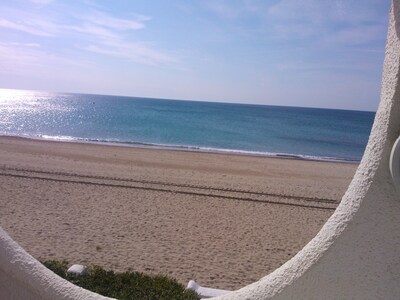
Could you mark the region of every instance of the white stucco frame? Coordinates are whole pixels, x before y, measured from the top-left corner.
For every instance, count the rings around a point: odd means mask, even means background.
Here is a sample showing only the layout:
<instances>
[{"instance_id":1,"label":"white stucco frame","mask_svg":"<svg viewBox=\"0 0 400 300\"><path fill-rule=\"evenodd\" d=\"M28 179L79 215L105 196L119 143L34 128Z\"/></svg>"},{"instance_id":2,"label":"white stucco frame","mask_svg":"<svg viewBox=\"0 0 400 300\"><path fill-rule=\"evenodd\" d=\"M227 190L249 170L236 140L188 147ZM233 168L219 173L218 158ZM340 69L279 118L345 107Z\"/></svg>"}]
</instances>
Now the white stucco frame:
<instances>
[{"instance_id":1,"label":"white stucco frame","mask_svg":"<svg viewBox=\"0 0 400 300\"><path fill-rule=\"evenodd\" d=\"M353 179L339 206L317 235L295 256L279 268L260 280L241 289L214 299L336 299L400 299L400 195L396 188L389 169L390 156L394 143L400 135L400 89L399 82L400 60L400 0L392 0L381 90L381 100L365 153ZM0 299L109 299L82 289L71 284L49 271L11 239L5 231L0 228Z\"/></svg>"}]
</instances>

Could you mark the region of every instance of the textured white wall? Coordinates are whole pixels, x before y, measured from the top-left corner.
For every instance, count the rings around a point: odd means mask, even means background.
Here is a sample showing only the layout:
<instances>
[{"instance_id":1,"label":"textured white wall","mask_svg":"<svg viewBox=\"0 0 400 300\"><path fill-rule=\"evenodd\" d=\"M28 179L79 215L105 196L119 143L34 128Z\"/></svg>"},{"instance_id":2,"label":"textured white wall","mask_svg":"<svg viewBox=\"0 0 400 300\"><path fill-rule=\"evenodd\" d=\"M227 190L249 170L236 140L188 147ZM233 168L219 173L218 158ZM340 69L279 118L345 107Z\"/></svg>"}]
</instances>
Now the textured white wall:
<instances>
[{"instance_id":1,"label":"textured white wall","mask_svg":"<svg viewBox=\"0 0 400 300\"><path fill-rule=\"evenodd\" d=\"M0 228L0 300L11 300L15 299L28 300L78 300L82 299L93 300L103 300L110 299L91 292L76 286L56 275L31 256L14 241L8 235L5 231Z\"/></svg>"},{"instance_id":2,"label":"textured white wall","mask_svg":"<svg viewBox=\"0 0 400 300\"><path fill-rule=\"evenodd\" d=\"M400 52L400 0L393 0L391 9L381 89L381 100L365 154L359 167L340 205L315 238L300 251L296 256L279 268L259 281L217 299L377 299L400 299L400 195L396 190L389 171L389 159L391 150L395 141L400 134L400 97L399 74Z\"/></svg>"},{"instance_id":3,"label":"textured white wall","mask_svg":"<svg viewBox=\"0 0 400 300\"><path fill-rule=\"evenodd\" d=\"M367 148L361 163L339 207L313 240L309 243L294 257L282 266L259 281L239 290L215 299L308 299L400 299L400 195L395 188L389 172L389 158L391 149L396 139L400 134L400 89L399 82L400 60L400 0L393 0L391 11L382 82L381 100ZM29 300L44 299L109 299L82 289L71 284L52 273L27 253L0 228L0 299L25 299Z\"/></svg>"}]
</instances>

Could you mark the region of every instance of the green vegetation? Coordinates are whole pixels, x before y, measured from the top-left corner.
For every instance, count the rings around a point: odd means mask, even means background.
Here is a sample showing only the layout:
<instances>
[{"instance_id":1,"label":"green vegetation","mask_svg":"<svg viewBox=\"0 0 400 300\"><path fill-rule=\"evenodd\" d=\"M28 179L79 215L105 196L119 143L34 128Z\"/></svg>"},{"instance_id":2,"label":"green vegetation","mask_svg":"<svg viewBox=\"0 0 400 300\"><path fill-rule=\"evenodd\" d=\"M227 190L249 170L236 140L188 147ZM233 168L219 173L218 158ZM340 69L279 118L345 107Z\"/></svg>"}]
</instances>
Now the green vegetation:
<instances>
[{"instance_id":1,"label":"green vegetation","mask_svg":"<svg viewBox=\"0 0 400 300\"><path fill-rule=\"evenodd\" d=\"M50 260L43 262L45 266L61 277L79 286L105 296L123 300L131 300L135 299L140 300L169 300L173 299L180 300L199 300L198 295L193 291L184 289L184 286L179 283L174 279L162 275L153 276L145 275L138 272L133 272L115 273L112 271L107 271L98 266L92 266L88 267L88 271L85 275L77 276L71 274L67 274L67 270L69 265L67 261L62 261Z\"/></svg>"}]
</instances>

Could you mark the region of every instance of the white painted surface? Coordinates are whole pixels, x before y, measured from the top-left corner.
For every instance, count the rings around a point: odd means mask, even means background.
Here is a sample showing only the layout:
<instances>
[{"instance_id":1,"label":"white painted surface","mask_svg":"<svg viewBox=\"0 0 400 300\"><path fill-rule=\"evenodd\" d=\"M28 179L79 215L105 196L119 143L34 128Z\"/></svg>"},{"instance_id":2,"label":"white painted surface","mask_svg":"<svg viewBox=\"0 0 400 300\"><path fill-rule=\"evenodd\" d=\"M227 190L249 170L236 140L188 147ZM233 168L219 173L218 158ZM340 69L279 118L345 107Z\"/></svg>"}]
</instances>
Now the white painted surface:
<instances>
[{"instance_id":1,"label":"white painted surface","mask_svg":"<svg viewBox=\"0 0 400 300\"><path fill-rule=\"evenodd\" d=\"M226 290L218 289L203 287L198 284L193 280L190 280L186 288L186 289L190 289L196 292L202 298L210 298L224 295L229 293L231 291Z\"/></svg>"},{"instance_id":2,"label":"white painted surface","mask_svg":"<svg viewBox=\"0 0 400 300\"><path fill-rule=\"evenodd\" d=\"M381 94L381 100L365 154L357 171L340 205L315 238L309 243L294 257L282 266L259 281L243 288L213 299L302 299L306 300L319 299L400 299L400 200L389 170L390 154L395 141L400 134L400 84L399 80L400 62L400 0L393 0L386 49ZM74 286L48 270L27 253L0 228L0 299L61 299L109 299Z\"/></svg>"},{"instance_id":3,"label":"white painted surface","mask_svg":"<svg viewBox=\"0 0 400 300\"><path fill-rule=\"evenodd\" d=\"M76 275L82 275L86 274L87 270L87 267L83 265L77 264L75 264L68 268L67 273L73 274Z\"/></svg>"},{"instance_id":4,"label":"white painted surface","mask_svg":"<svg viewBox=\"0 0 400 300\"><path fill-rule=\"evenodd\" d=\"M395 185L398 190L400 191L400 137L399 137L394 144L394 145L391 152L390 161L390 171Z\"/></svg>"},{"instance_id":5,"label":"white painted surface","mask_svg":"<svg viewBox=\"0 0 400 300\"><path fill-rule=\"evenodd\" d=\"M111 299L86 290L76 286L63 279L52 272L31 256L14 241L10 237L4 230L0 228L0 299L3 300L61 300L102 300Z\"/></svg>"},{"instance_id":6,"label":"white painted surface","mask_svg":"<svg viewBox=\"0 0 400 300\"><path fill-rule=\"evenodd\" d=\"M302 299L306 300L319 299L400 299L400 202L389 169L389 157L395 141L400 134L400 84L399 80L400 46L399 34L400 24L400 0L393 0L391 9L381 89L381 100L366 150L362 160L349 187L337 209L314 239L309 242L298 254L282 266L259 281L239 290L217 298L221 299Z\"/></svg>"}]
</instances>

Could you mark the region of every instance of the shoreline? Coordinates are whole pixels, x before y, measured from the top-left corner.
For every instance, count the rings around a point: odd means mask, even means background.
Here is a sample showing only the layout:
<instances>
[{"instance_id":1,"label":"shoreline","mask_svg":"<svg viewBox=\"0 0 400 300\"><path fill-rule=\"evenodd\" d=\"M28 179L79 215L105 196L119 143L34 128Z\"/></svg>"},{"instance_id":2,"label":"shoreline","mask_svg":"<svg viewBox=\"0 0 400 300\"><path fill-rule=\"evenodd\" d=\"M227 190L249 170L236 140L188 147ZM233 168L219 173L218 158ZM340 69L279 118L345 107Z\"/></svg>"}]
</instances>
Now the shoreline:
<instances>
[{"instance_id":1,"label":"shoreline","mask_svg":"<svg viewBox=\"0 0 400 300\"><path fill-rule=\"evenodd\" d=\"M196 146L166 145L151 144L119 141L112 141L92 140L83 138L67 137L49 137L45 135L37 136L26 136L4 135L0 135L0 138L4 137L7 138L18 138L32 140L67 143L88 144L101 145L115 147L124 147L131 148L148 149L184 152L205 153L228 155L233 155L255 157L260 157L284 159L288 159L321 162L341 163L352 164L359 164L361 160L354 160L329 157L322 157L306 155L283 153L271 153L254 151L225 149L211 148Z\"/></svg>"},{"instance_id":2,"label":"shoreline","mask_svg":"<svg viewBox=\"0 0 400 300\"><path fill-rule=\"evenodd\" d=\"M337 207L358 165L352 164L252 156L165 150L131 147L123 147L86 143L68 143L12 137L0 137L0 226L31 255L39 260L66 259L71 263L94 264L120 272L132 270L145 273L170 275L185 285L192 279L204 286L226 289L236 289L260 279L280 266L294 255L311 240Z\"/></svg>"}]
</instances>

